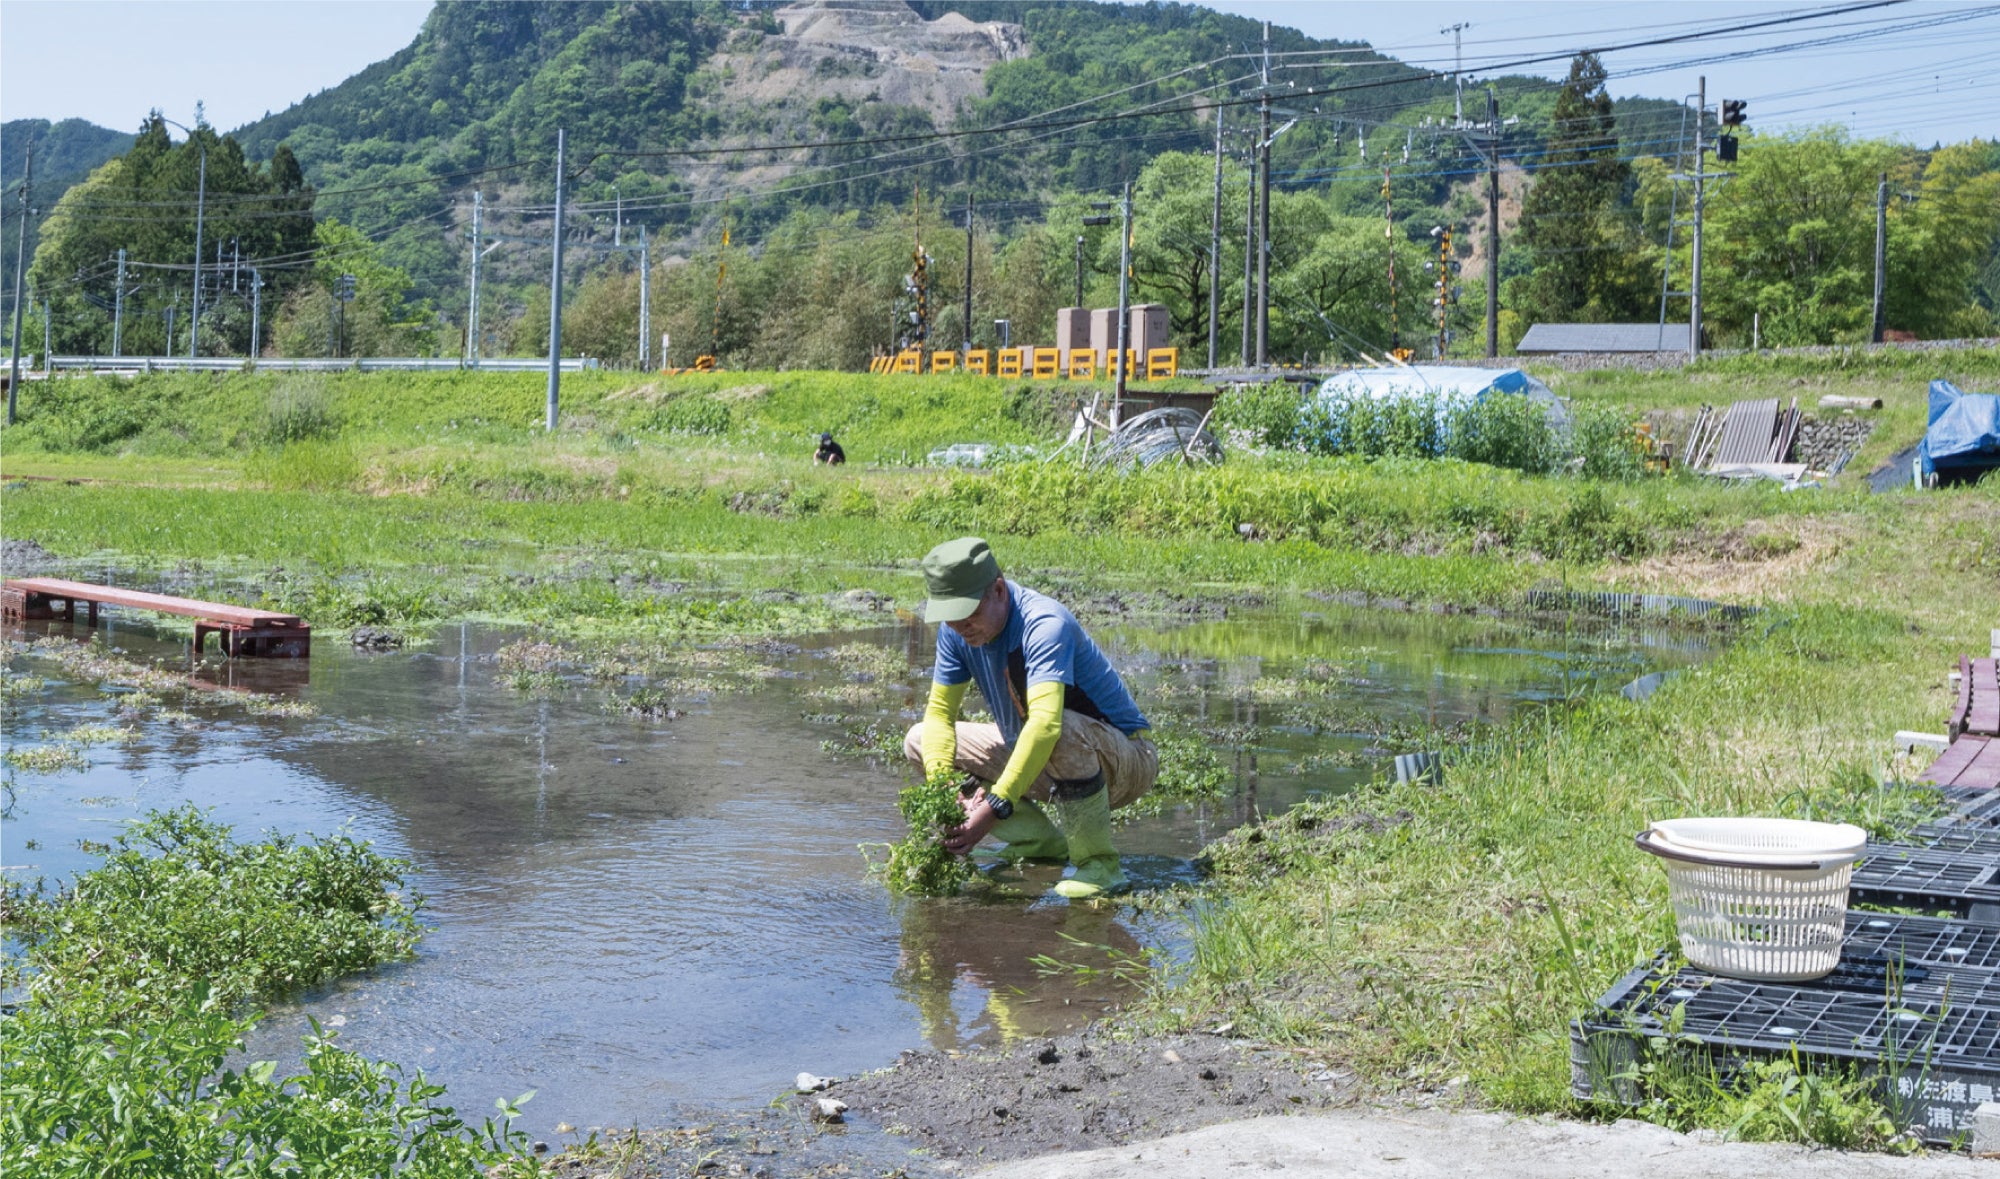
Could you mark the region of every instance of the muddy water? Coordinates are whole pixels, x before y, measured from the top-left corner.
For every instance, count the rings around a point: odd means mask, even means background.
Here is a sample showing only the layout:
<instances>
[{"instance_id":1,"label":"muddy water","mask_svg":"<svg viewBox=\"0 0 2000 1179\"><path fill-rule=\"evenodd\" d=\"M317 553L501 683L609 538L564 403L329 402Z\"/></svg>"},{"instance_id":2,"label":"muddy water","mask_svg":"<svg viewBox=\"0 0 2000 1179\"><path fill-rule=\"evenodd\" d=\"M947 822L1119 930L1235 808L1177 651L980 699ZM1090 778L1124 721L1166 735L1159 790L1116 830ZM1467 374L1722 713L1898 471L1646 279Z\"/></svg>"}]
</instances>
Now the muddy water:
<instances>
[{"instance_id":1,"label":"muddy water","mask_svg":"<svg viewBox=\"0 0 2000 1179\"><path fill-rule=\"evenodd\" d=\"M415 653L359 654L322 642L309 665L245 664L206 673L309 699L320 715L297 721L218 714L195 729L148 722L130 745L92 748L87 772L18 776L0 847L10 877L67 876L95 862L78 844L108 840L130 816L194 799L240 831L327 832L341 825L412 861L431 929L416 960L316 992L273 1013L252 1046L257 1055L286 1058L311 1015L357 1050L423 1068L467 1113L534 1088L527 1128L669 1124L678 1108L764 1104L800 1070L839 1075L882 1066L908 1047L962 1048L1075 1028L1127 994L1124 965L1148 948L1174 952L1172 922L1115 907L1073 909L1047 892L1053 871L1012 874L984 899L896 901L867 876L860 847L895 839L897 769L822 748L842 737L835 715L908 723L927 676L928 636L898 628L870 635L890 672L861 673L827 652L853 636L771 655L756 689L695 698L677 720L646 722L609 707L619 687L524 693L502 683L492 655L510 636L452 626ZM1222 754L1237 791L1225 801L1136 821L1121 838L1129 872L1144 886L1193 877L1188 859L1204 841L1254 814L1381 773L1389 727L1503 718L1511 709L1687 662L1700 654L1638 636L1550 635L1496 622L1294 611L1179 628L1097 626L1153 716L1195 723L1236 747ZM10 744L109 718L108 696L55 681L8 718ZM145 630L124 628L112 640L142 658L178 650ZM1093 968L1050 971L1047 958Z\"/></svg>"}]
</instances>

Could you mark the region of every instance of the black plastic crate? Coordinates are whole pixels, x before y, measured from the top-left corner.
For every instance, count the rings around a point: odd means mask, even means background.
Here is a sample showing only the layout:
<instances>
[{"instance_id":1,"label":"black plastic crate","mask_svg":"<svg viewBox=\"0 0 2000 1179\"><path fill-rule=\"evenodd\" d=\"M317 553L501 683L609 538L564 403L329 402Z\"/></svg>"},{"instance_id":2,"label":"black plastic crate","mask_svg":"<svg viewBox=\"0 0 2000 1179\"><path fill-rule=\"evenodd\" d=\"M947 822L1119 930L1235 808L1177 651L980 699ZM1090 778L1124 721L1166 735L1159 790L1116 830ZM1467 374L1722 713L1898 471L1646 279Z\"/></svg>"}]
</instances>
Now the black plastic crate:
<instances>
[{"instance_id":1,"label":"black plastic crate","mask_svg":"<svg viewBox=\"0 0 2000 1179\"><path fill-rule=\"evenodd\" d=\"M1630 972L1599 1000L1600 1012L1571 1024L1572 1088L1577 1097L1635 1103L1641 1098L1636 1079L1648 1043L1662 1044L1672 1027L1678 1043L1726 1077L1750 1061L1798 1054L1809 1062L1857 1065L1879 1077L1881 1097L1899 1123L1933 1142L1948 1142L1969 1130L1972 1112L1982 1103L2000 1099L2000 972L1918 964L1898 969L1899 983L1892 988L1884 976L1868 977L1882 962L1846 960L1832 978L1815 982L1777 984L1728 979L1685 968L1669 973L1659 962Z\"/></svg>"},{"instance_id":2,"label":"black plastic crate","mask_svg":"<svg viewBox=\"0 0 2000 1179\"><path fill-rule=\"evenodd\" d=\"M2000 852L1942 849L1906 844L1870 844L1850 880L1850 899L1857 903L1948 911L1975 921L2000 924Z\"/></svg>"}]
</instances>

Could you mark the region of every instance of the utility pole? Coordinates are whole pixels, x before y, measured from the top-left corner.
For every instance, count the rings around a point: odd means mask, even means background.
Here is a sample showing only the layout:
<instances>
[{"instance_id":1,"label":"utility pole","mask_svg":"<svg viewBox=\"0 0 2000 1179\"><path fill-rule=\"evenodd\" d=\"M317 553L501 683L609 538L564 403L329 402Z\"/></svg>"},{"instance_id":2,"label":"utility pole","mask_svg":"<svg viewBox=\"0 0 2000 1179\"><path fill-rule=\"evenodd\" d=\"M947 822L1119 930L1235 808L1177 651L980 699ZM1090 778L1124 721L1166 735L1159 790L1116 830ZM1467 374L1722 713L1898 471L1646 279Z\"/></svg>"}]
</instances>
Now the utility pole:
<instances>
[{"instance_id":1,"label":"utility pole","mask_svg":"<svg viewBox=\"0 0 2000 1179\"><path fill-rule=\"evenodd\" d=\"M1466 22L1457 22L1447 28L1439 30L1441 34L1448 32L1454 36L1454 58L1455 66L1453 74L1455 97L1455 126L1463 126L1462 85L1462 31L1472 26Z\"/></svg>"},{"instance_id":2,"label":"utility pole","mask_svg":"<svg viewBox=\"0 0 2000 1179\"><path fill-rule=\"evenodd\" d=\"M1394 228L1391 177L1390 168L1385 165L1383 172L1383 184L1381 192L1385 209L1385 237L1388 253L1388 285L1391 334L1390 342L1392 358L1401 361L1401 348L1399 334Z\"/></svg>"},{"instance_id":3,"label":"utility pole","mask_svg":"<svg viewBox=\"0 0 2000 1179\"><path fill-rule=\"evenodd\" d=\"M17 240L16 270L13 294L13 311L10 378L7 392L6 423L11 426L15 422L20 373L20 338L23 300L23 283L27 262L25 251L25 233L30 214L29 205L29 189L32 173L33 142L29 142L20 193L20 223Z\"/></svg>"},{"instance_id":4,"label":"utility pole","mask_svg":"<svg viewBox=\"0 0 2000 1179\"><path fill-rule=\"evenodd\" d=\"M1083 306L1083 262L1085 239L1084 235L1080 234L1075 237L1074 249L1075 253L1074 262L1074 301L1072 305L1079 308Z\"/></svg>"},{"instance_id":5,"label":"utility pole","mask_svg":"<svg viewBox=\"0 0 2000 1179\"><path fill-rule=\"evenodd\" d=\"M253 366L257 358L261 357L261 293L262 283L260 270L253 264L250 268L252 280L252 310L253 314L250 352Z\"/></svg>"},{"instance_id":6,"label":"utility pole","mask_svg":"<svg viewBox=\"0 0 2000 1179\"><path fill-rule=\"evenodd\" d=\"M640 250L640 329L639 359L641 371L651 371L653 367L651 359L650 276L650 243L646 225L640 224L641 239Z\"/></svg>"},{"instance_id":7,"label":"utility pole","mask_svg":"<svg viewBox=\"0 0 2000 1179\"><path fill-rule=\"evenodd\" d=\"M195 245L195 261L193 277L193 299L190 321L190 342L188 356L192 359L197 355L200 305L201 268L205 204L205 185L206 155L205 144L199 144L201 150L199 170L197 216L197 237ZM190 139L195 139L198 133L190 130Z\"/></svg>"},{"instance_id":8,"label":"utility pole","mask_svg":"<svg viewBox=\"0 0 2000 1179\"><path fill-rule=\"evenodd\" d=\"M1221 228L1220 224L1223 180L1223 130L1224 108L1218 103L1216 110L1216 125L1214 159L1214 190L1211 233L1207 366L1213 371L1218 362L1219 340L1219 281Z\"/></svg>"},{"instance_id":9,"label":"utility pole","mask_svg":"<svg viewBox=\"0 0 2000 1179\"><path fill-rule=\"evenodd\" d=\"M1110 419L1111 428L1115 431L1121 423L1122 401L1126 391L1129 363L1130 329L1129 281L1131 269L1132 214L1131 184L1128 180L1123 190L1123 216L1119 289L1119 323L1117 339L1117 365L1114 398Z\"/></svg>"},{"instance_id":10,"label":"utility pole","mask_svg":"<svg viewBox=\"0 0 2000 1179\"><path fill-rule=\"evenodd\" d=\"M1487 89L1488 147L1488 220L1486 286L1486 355L1489 359L1498 357L1498 321L1500 238L1500 195L1499 172L1500 127L1497 109L1497 96L1494 88L1490 85Z\"/></svg>"},{"instance_id":11,"label":"utility pole","mask_svg":"<svg viewBox=\"0 0 2000 1179\"><path fill-rule=\"evenodd\" d=\"M51 309L49 299L45 297L43 302L44 336L44 350L42 356L42 368L45 374L52 371L50 359L52 355Z\"/></svg>"},{"instance_id":12,"label":"utility pole","mask_svg":"<svg viewBox=\"0 0 2000 1179\"><path fill-rule=\"evenodd\" d=\"M1248 157L1248 183L1246 191L1246 245L1244 257L1244 306L1239 361L1245 369L1251 364L1254 333L1255 306L1254 291L1254 259L1257 239L1256 228L1257 156L1253 150Z\"/></svg>"},{"instance_id":13,"label":"utility pole","mask_svg":"<svg viewBox=\"0 0 2000 1179\"><path fill-rule=\"evenodd\" d=\"M614 221L614 245L622 245L622 195L614 185L615 216Z\"/></svg>"},{"instance_id":14,"label":"utility pole","mask_svg":"<svg viewBox=\"0 0 2000 1179\"><path fill-rule=\"evenodd\" d=\"M1885 330L1886 212L1888 195L1887 172L1881 172L1878 183L1874 264L1873 308L1871 342L1879 344L1883 342Z\"/></svg>"},{"instance_id":15,"label":"utility pole","mask_svg":"<svg viewBox=\"0 0 2000 1179\"><path fill-rule=\"evenodd\" d=\"M973 306L973 262L974 234L971 190L968 186L965 211L966 247L964 277L962 356L968 356L972 348Z\"/></svg>"},{"instance_id":16,"label":"utility pole","mask_svg":"<svg viewBox=\"0 0 2000 1179\"><path fill-rule=\"evenodd\" d=\"M1706 166L1704 156L1703 133L1706 114L1705 91L1705 75L1698 78L1697 107L1694 136L1695 190L1693 217L1690 298L1690 336L1688 346L1689 360L1699 359L1702 321L1701 292L1703 240L1703 222Z\"/></svg>"},{"instance_id":17,"label":"utility pole","mask_svg":"<svg viewBox=\"0 0 2000 1179\"><path fill-rule=\"evenodd\" d=\"M565 132L558 128L555 183L554 225L552 244L552 266L550 286L551 316L549 339L549 359L545 427L552 433L557 427L559 401L562 261L563 253L563 207Z\"/></svg>"},{"instance_id":18,"label":"utility pole","mask_svg":"<svg viewBox=\"0 0 2000 1179\"><path fill-rule=\"evenodd\" d=\"M482 258L482 244L481 240L483 205L483 193L475 190L473 207L471 260L468 302L468 323L466 355L471 368L478 369L480 357L480 324L479 277Z\"/></svg>"},{"instance_id":19,"label":"utility pole","mask_svg":"<svg viewBox=\"0 0 2000 1179\"><path fill-rule=\"evenodd\" d=\"M1263 27L1263 50L1261 74L1259 158L1260 162L1258 279L1256 342L1256 364L1260 369L1268 364L1269 267L1270 259L1270 155L1271 139L1270 68L1270 22L1266 21Z\"/></svg>"},{"instance_id":20,"label":"utility pole","mask_svg":"<svg viewBox=\"0 0 2000 1179\"><path fill-rule=\"evenodd\" d=\"M114 332L112 346L112 357L117 358L122 357L122 319L126 289L126 272L127 252L126 248L119 248L117 256L118 271L114 297Z\"/></svg>"}]
</instances>

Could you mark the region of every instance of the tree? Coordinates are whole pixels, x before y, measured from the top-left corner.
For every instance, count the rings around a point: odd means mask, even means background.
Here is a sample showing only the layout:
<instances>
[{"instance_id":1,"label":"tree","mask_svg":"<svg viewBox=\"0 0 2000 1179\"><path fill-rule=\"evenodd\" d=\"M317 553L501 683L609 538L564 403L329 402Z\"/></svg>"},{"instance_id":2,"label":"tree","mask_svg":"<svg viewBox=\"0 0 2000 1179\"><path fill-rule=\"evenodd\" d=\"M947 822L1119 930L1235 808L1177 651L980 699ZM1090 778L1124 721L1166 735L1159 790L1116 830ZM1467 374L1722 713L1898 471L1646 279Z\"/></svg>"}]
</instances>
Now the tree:
<instances>
[{"instance_id":1,"label":"tree","mask_svg":"<svg viewBox=\"0 0 2000 1179\"><path fill-rule=\"evenodd\" d=\"M309 277L285 299L272 332L278 355L290 357L432 355L437 349L436 323L427 305L405 301L413 283L405 272L382 261L378 244L350 226L329 218L318 225ZM337 297L344 277L352 276L353 298L341 306Z\"/></svg>"},{"instance_id":2,"label":"tree","mask_svg":"<svg viewBox=\"0 0 2000 1179\"><path fill-rule=\"evenodd\" d=\"M1853 141L1844 130L1828 127L1801 133L1746 137L1734 168L1737 177L1715 188L1707 209L1703 293L1705 317L1720 336L1748 342L1753 315L1760 318L1762 341L1779 347L1862 339L1870 323L1873 277L1874 209L1878 173L1908 178L1903 151L1884 141Z\"/></svg>"},{"instance_id":3,"label":"tree","mask_svg":"<svg viewBox=\"0 0 2000 1179\"><path fill-rule=\"evenodd\" d=\"M259 265L266 281L265 305L272 308L300 279L302 262L313 248L315 194L283 146L267 167L249 163L236 141L197 121L191 135L179 145L171 142L165 122L155 111L142 124L131 149L64 195L50 215L30 270L31 282L52 303L54 343L58 351L109 354L112 345L119 249L126 250L127 277L121 350L130 355L184 352L191 304L198 215L202 245L202 350L209 355L243 355L253 350L248 265ZM166 338L171 317L175 339Z\"/></svg>"},{"instance_id":4,"label":"tree","mask_svg":"<svg viewBox=\"0 0 2000 1179\"><path fill-rule=\"evenodd\" d=\"M1527 322L1605 322L1636 317L1644 308L1629 266L1633 228L1620 210L1629 171L1620 157L1611 100L1605 88L1606 73L1595 53L1578 54L1555 103L1547 147L1532 164L1533 181L1523 205L1520 240L1532 259L1533 272L1511 284L1510 301Z\"/></svg>"}]
</instances>

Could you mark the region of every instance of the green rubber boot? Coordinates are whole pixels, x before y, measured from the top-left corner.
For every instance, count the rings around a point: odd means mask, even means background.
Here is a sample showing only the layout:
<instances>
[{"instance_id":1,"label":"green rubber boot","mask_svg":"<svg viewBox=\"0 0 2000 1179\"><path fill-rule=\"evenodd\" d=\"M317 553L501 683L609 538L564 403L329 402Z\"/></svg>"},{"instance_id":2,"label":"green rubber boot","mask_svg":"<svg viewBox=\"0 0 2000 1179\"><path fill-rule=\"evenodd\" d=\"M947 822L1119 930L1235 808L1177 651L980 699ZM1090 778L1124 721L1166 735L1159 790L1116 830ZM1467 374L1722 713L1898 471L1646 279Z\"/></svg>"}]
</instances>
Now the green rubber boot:
<instances>
[{"instance_id":1,"label":"green rubber boot","mask_svg":"<svg viewBox=\"0 0 2000 1179\"><path fill-rule=\"evenodd\" d=\"M1007 861L1042 860L1062 861L1068 859L1068 843L1044 810L1037 803L1024 799L1016 803L1012 816L997 823L988 833L1004 845L998 851L999 858Z\"/></svg>"},{"instance_id":2,"label":"green rubber boot","mask_svg":"<svg viewBox=\"0 0 2000 1179\"><path fill-rule=\"evenodd\" d=\"M1049 809L1057 825L1067 839L1069 859L1074 868L1072 875L1056 884L1055 889L1060 895L1072 899L1089 899L1121 892L1128 887L1111 836L1111 820L1108 790L1101 786L1082 800L1049 804Z\"/></svg>"}]
</instances>

